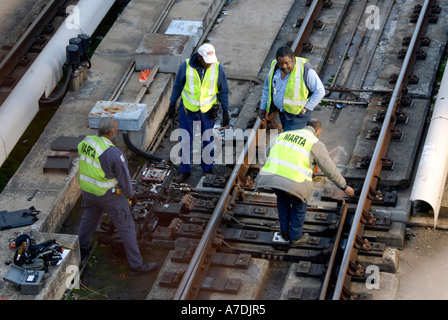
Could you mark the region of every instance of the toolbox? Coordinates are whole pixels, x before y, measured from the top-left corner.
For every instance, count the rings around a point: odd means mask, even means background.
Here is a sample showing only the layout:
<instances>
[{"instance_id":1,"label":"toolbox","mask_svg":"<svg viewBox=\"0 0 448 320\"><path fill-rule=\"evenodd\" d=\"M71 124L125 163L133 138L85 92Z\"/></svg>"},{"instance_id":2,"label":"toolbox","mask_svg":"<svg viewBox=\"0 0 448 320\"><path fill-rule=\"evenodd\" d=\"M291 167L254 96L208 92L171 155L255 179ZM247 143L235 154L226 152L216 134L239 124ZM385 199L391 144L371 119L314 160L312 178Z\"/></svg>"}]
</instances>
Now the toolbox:
<instances>
[{"instance_id":1,"label":"toolbox","mask_svg":"<svg viewBox=\"0 0 448 320\"><path fill-rule=\"evenodd\" d=\"M44 271L38 270L29 270L25 269L13 264L10 264L8 270L3 278L4 281L9 282L18 287L20 287L20 293L27 295L37 295L43 287L44 283Z\"/></svg>"}]
</instances>

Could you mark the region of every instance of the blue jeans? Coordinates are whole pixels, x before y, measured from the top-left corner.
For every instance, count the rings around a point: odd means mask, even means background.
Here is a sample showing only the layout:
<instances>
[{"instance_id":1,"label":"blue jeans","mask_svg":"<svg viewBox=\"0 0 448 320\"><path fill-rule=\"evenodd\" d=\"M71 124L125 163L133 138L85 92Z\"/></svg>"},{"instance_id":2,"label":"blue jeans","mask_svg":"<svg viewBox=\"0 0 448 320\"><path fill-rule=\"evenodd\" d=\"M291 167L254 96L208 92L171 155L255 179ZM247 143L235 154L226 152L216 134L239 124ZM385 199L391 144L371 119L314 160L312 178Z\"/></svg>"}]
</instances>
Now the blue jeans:
<instances>
[{"instance_id":1,"label":"blue jeans","mask_svg":"<svg viewBox=\"0 0 448 320\"><path fill-rule=\"evenodd\" d=\"M300 113L297 115L288 114L284 112L279 112L279 116L283 127L283 131L299 130L304 128L309 120L310 120L312 112L311 110L307 110L305 114Z\"/></svg>"},{"instance_id":2,"label":"blue jeans","mask_svg":"<svg viewBox=\"0 0 448 320\"><path fill-rule=\"evenodd\" d=\"M297 197L290 194L282 190L274 189L274 191L277 197L277 206L279 218L280 228L282 232L289 232L289 236L291 241L299 239L302 235L302 231L306 213L307 203L303 201Z\"/></svg>"},{"instance_id":3,"label":"blue jeans","mask_svg":"<svg viewBox=\"0 0 448 320\"><path fill-rule=\"evenodd\" d=\"M187 131L189 137L185 137L189 142L189 145L187 141L182 147L180 152L181 162L179 168L180 173L185 174L191 172L193 142L194 136L194 130L196 122L200 122L202 142L202 148L205 149L208 145L207 152L208 150L207 159L201 154L201 166L204 172L212 169L213 165L214 151L213 144L214 138L212 134L210 137L203 136L205 131L213 128L215 123L215 119L210 117L211 110L206 113L188 111L186 115L183 104L181 104L179 110L179 128ZM183 150L188 150L189 154L182 154ZM182 135L181 140L182 142Z\"/></svg>"}]
</instances>

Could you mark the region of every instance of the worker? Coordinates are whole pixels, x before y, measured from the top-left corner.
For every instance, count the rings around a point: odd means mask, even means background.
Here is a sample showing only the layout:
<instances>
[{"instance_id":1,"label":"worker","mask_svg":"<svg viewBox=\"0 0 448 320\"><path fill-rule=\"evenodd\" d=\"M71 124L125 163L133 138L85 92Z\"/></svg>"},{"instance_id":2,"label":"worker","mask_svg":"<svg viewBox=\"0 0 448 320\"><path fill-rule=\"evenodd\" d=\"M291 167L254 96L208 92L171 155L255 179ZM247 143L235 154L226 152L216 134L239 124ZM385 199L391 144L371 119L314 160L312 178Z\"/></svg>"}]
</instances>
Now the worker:
<instances>
[{"instance_id":1,"label":"worker","mask_svg":"<svg viewBox=\"0 0 448 320\"><path fill-rule=\"evenodd\" d=\"M135 205L137 198L131 180L126 157L110 140L116 136L118 129L118 122L112 117L105 117L99 121L97 135L86 136L78 145L79 161L79 179L82 195L82 206L84 210L79 229L79 241L82 261L89 251L90 241L100 222L105 211L122 238L127 259L130 266L130 275L134 276L154 271L157 267L157 263L144 263L138 247L135 226L131 213L131 206Z\"/></svg>"},{"instance_id":2,"label":"worker","mask_svg":"<svg viewBox=\"0 0 448 320\"><path fill-rule=\"evenodd\" d=\"M218 61L214 46L211 44L207 43L200 46L197 52L179 66L170 99L168 114L169 118L174 118L177 100L181 96L179 108L179 126L182 132L180 135L180 153L181 161L179 167L180 174L175 179L176 182L181 182L186 180L191 174L191 162L194 131L197 123L200 123L203 149L207 148L209 154L201 154L201 166L204 174L212 173L214 157L213 134L211 134L217 118L218 101L221 105L222 111L222 127L228 126L230 120L228 111L229 105L229 90L226 75L222 66Z\"/></svg>"},{"instance_id":3,"label":"worker","mask_svg":"<svg viewBox=\"0 0 448 320\"><path fill-rule=\"evenodd\" d=\"M313 190L313 169L317 164L325 175L349 196L354 196L354 189L347 185L345 180L330 157L325 145L318 138L322 131L322 125L318 119L310 119L304 129L287 131L280 134L269 152L267 160L256 179L256 189L272 189L276 195L281 237L288 242L290 247L296 247L305 244L309 239L309 234L302 232L307 206L307 201Z\"/></svg>"},{"instance_id":4,"label":"worker","mask_svg":"<svg viewBox=\"0 0 448 320\"><path fill-rule=\"evenodd\" d=\"M320 102L325 95L325 89L319 77L314 69L312 69L307 59L299 57L295 57L291 48L287 46L281 46L276 53L276 58L272 62L267 76L265 80L259 109L258 115L262 121L267 115L271 114L278 109L283 131L296 130L304 128L307 122L311 117L312 111Z\"/></svg>"}]
</instances>

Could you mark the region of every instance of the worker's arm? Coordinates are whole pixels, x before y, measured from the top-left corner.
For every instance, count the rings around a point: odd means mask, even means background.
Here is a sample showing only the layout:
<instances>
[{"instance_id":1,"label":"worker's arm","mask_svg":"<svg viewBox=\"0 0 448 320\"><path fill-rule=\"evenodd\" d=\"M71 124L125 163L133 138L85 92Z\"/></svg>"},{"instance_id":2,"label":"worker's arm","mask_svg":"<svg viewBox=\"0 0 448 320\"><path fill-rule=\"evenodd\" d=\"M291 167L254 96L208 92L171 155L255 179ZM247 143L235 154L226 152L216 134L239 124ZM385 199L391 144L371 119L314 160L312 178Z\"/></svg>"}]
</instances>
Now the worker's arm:
<instances>
[{"instance_id":1,"label":"worker's arm","mask_svg":"<svg viewBox=\"0 0 448 320\"><path fill-rule=\"evenodd\" d=\"M129 198L133 198L135 193L133 187L131 183L131 179L129 171L127 164L127 160L123 153L115 147L110 147L101 155L99 159L104 172L107 179L111 179L115 178L118 180L118 184L120 191L129 197Z\"/></svg>"},{"instance_id":2,"label":"worker's arm","mask_svg":"<svg viewBox=\"0 0 448 320\"><path fill-rule=\"evenodd\" d=\"M307 76L306 77L305 82L309 91L310 91L311 95L309 98L308 102L306 103L305 108L309 110L313 110L320 102L325 95L325 89L321 80L315 70L311 68L308 68Z\"/></svg>"},{"instance_id":3,"label":"worker's arm","mask_svg":"<svg viewBox=\"0 0 448 320\"><path fill-rule=\"evenodd\" d=\"M218 85L218 92L217 97L220 103L221 103L221 107L223 111L228 111L229 107L229 90L227 78L223 67L222 64L219 64Z\"/></svg>"},{"instance_id":4,"label":"worker's arm","mask_svg":"<svg viewBox=\"0 0 448 320\"><path fill-rule=\"evenodd\" d=\"M269 94L269 76L267 76L264 82L264 84L261 98L260 105L260 110L267 110L267 105Z\"/></svg>"},{"instance_id":5,"label":"worker's arm","mask_svg":"<svg viewBox=\"0 0 448 320\"><path fill-rule=\"evenodd\" d=\"M346 180L342 175L334 162L331 158L327 150L325 145L321 141L315 143L311 149L310 158L310 163L313 168L316 163L320 169L327 177L330 180L334 183L341 189L345 190L346 186Z\"/></svg>"},{"instance_id":6,"label":"worker's arm","mask_svg":"<svg viewBox=\"0 0 448 320\"><path fill-rule=\"evenodd\" d=\"M186 78L185 80L186 74L186 62L184 61L179 67L174 81L173 88L170 98L170 105L175 105L179 97L180 97L185 84Z\"/></svg>"}]
</instances>

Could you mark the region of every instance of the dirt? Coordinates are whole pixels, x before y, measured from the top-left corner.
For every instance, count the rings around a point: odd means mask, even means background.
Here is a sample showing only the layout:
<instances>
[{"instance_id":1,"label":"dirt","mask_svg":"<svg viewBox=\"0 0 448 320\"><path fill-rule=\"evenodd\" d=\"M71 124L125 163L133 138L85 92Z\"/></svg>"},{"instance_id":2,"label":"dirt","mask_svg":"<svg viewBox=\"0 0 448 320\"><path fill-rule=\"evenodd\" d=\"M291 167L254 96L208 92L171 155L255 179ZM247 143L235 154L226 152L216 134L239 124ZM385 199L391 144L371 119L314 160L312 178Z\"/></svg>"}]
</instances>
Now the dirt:
<instances>
[{"instance_id":1,"label":"dirt","mask_svg":"<svg viewBox=\"0 0 448 320\"><path fill-rule=\"evenodd\" d=\"M445 271L448 259L448 231L429 228L408 228L407 233L410 237L405 242L404 248L400 252L400 263L398 275L400 283L398 293L398 299L403 300L443 300L448 299L448 278L445 274Z\"/></svg>"}]
</instances>

